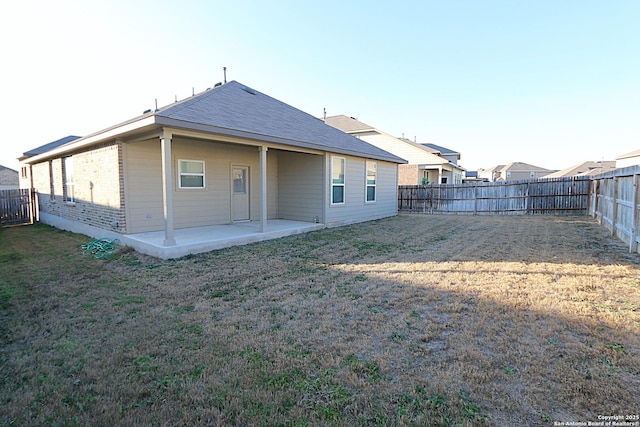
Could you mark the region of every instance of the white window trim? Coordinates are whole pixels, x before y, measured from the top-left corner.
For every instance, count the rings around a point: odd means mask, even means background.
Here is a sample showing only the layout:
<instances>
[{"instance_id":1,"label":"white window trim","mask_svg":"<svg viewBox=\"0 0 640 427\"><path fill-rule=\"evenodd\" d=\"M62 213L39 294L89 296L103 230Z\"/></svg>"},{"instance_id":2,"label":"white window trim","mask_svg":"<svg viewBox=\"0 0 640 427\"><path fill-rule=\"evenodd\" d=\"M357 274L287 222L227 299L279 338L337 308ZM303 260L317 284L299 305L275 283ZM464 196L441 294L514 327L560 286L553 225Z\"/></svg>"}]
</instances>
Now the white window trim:
<instances>
[{"instance_id":1,"label":"white window trim","mask_svg":"<svg viewBox=\"0 0 640 427\"><path fill-rule=\"evenodd\" d=\"M74 173L73 156L68 156L63 158L63 181L64 189L63 196L64 202L71 205L75 205L74 189L75 185L74 180ZM69 174L69 166L71 166L71 181L68 180Z\"/></svg>"},{"instance_id":2,"label":"white window trim","mask_svg":"<svg viewBox=\"0 0 640 427\"><path fill-rule=\"evenodd\" d=\"M372 160L366 160L365 163L365 203L375 203L377 200L377 162ZM368 184L368 173L370 164L372 164L375 172L374 178L374 184ZM368 191L369 187L374 187L374 196L373 200L368 200Z\"/></svg>"},{"instance_id":3,"label":"white window trim","mask_svg":"<svg viewBox=\"0 0 640 427\"><path fill-rule=\"evenodd\" d=\"M177 177L178 188L182 190L201 190L206 188L206 165L204 160L182 159L178 159L177 172L178 176ZM202 187L183 187L181 184L181 176L202 176L203 183ZM188 162L201 163L203 172L201 173L182 173L180 167L182 162Z\"/></svg>"},{"instance_id":4,"label":"white window trim","mask_svg":"<svg viewBox=\"0 0 640 427\"><path fill-rule=\"evenodd\" d=\"M330 198L331 206L340 206L345 205L346 199L346 171L347 167L346 162L346 158L338 156L331 156L330 181L330 187L331 191ZM343 182L340 184L334 184L333 179L334 173L333 175L334 169L334 160L338 159L342 160L343 168ZM339 186L343 187L343 202L333 202L333 190L335 186Z\"/></svg>"}]
</instances>

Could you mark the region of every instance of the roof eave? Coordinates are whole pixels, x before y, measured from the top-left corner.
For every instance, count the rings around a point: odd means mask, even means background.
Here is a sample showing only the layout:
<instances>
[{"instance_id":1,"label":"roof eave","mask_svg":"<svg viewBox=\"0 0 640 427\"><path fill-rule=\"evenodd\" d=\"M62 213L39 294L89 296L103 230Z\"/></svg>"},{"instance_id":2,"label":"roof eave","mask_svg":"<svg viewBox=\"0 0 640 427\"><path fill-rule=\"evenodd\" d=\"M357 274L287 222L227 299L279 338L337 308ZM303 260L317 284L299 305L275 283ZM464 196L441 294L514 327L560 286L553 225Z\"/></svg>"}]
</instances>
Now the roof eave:
<instances>
[{"instance_id":1,"label":"roof eave","mask_svg":"<svg viewBox=\"0 0 640 427\"><path fill-rule=\"evenodd\" d=\"M299 147L367 158L401 164L408 162L404 159L390 154L389 156L368 154L352 150L331 147L306 141L293 140L251 132L231 129L174 119L155 114L150 114L131 120L96 133L73 141L41 154L22 159L23 162L28 164L37 163L43 160L73 152L88 146L151 126L165 126L205 132L260 141L276 143L295 147Z\"/></svg>"},{"instance_id":2,"label":"roof eave","mask_svg":"<svg viewBox=\"0 0 640 427\"><path fill-rule=\"evenodd\" d=\"M69 143L65 144L43 153L30 157L26 157L23 162L29 164L35 163L57 156L72 152L82 148L87 147L105 140L111 138L143 128L152 125L156 124L156 116L152 114L147 116L143 116L113 127L104 130L88 136L80 138Z\"/></svg>"}]
</instances>

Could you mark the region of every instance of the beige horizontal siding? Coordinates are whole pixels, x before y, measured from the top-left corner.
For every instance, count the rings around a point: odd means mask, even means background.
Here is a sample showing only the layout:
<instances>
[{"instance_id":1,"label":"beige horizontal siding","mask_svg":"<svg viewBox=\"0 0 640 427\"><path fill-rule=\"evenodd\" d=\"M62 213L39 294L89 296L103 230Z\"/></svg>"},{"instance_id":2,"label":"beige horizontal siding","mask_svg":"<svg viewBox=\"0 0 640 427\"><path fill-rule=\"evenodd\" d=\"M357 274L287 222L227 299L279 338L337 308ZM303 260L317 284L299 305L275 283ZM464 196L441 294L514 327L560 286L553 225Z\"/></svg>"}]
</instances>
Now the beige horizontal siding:
<instances>
[{"instance_id":1,"label":"beige horizontal siding","mask_svg":"<svg viewBox=\"0 0 640 427\"><path fill-rule=\"evenodd\" d=\"M175 228L193 227L231 223L231 169L233 165L249 167L250 197L250 218L257 221L260 217L260 171L259 152L257 147L236 145L178 137L172 140L172 184ZM162 230L164 226L161 180L161 155L159 143L155 140L129 144L127 150L128 213L130 217L130 232ZM205 162L205 189L178 189L179 170L178 165L179 160L196 160ZM267 151L267 164L268 218L275 218L277 214L277 190L278 156L277 151Z\"/></svg>"},{"instance_id":2,"label":"beige horizontal siding","mask_svg":"<svg viewBox=\"0 0 640 427\"><path fill-rule=\"evenodd\" d=\"M338 205L330 205L331 195L331 189L330 180L328 180L328 187L325 194L328 206L326 223L330 226L336 226L397 215L397 164L377 161L377 172L376 201L372 203L365 203L366 188L365 159L356 157L345 157L346 161L345 192L345 203ZM330 177L331 156L327 156L326 166L326 174Z\"/></svg>"},{"instance_id":3,"label":"beige horizontal siding","mask_svg":"<svg viewBox=\"0 0 640 427\"><path fill-rule=\"evenodd\" d=\"M279 202L278 218L283 219L312 222L316 220L323 223L324 181L323 174L324 156L308 154L287 152L279 152L278 188Z\"/></svg>"}]
</instances>

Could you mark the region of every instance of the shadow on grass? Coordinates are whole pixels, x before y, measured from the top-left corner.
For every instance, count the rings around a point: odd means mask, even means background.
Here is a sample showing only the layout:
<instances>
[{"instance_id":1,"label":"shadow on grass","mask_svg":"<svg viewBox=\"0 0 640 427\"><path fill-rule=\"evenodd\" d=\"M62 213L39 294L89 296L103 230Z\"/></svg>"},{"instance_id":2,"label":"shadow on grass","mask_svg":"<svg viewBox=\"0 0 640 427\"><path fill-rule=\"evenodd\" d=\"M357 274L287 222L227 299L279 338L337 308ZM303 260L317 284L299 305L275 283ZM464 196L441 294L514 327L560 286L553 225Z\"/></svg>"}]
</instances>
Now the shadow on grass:
<instances>
[{"instance_id":1,"label":"shadow on grass","mask_svg":"<svg viewBox=\"0 0 640 427\"><path fill-rule=\"evenodd\" d=\"M109 261L96 260L71 252L87 239L77 235L38 230L38 234L0 232L0 258L14 261L0 263L0 283L14 292L2 312L0 396L6 409L0 416L0 424L63 424L341 425L548 425L555 421L596 421L599 414L633 413L640 375L638 268L636 260L607 239L598 247L599 229L588 221L549 218L547 224L519 218L400 217L163 262L125 250ZM32 249L11 247L19 241Z\"/></svg>"}]
</instances>

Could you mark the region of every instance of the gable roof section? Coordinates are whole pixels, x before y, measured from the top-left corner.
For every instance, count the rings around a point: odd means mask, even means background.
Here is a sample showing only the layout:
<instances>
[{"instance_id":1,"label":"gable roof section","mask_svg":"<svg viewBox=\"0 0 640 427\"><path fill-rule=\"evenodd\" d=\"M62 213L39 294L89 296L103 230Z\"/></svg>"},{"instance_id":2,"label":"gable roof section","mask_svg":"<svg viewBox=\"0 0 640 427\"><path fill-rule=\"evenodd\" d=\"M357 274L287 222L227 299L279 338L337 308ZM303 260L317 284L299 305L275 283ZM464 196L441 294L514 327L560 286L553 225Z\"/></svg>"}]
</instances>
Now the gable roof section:
<instances>
[{"instance_id":1,"label":"gable roof section","mask_svg":"<svg viewBox=\"0 0 640 427\"><path fill-rule=\"evenodd\" d=\"M404 164L402 159L341 131L302 111L269 96L234 81L233 81L175 105L169 106L156 113L158 117L175 121L213 128L214 132L238 131L254 139L263 139L266 135L270 141L299 146L380 159Z\"/></svg>"},{"instance_id":2,"label":"gable roof section","mask_svg":"<svg viewBox=\"0 0 640 427\"><path fill-rule=\"evenodd\" d=\"M164 107L156 111L147 113L122 123L71 142L68 147L53 147L49 150L56 150L56 154L66 150L76 149L93 144L130 132L151 127L157 128L165 126L237 137L292 146L399 163L406 163L405 160L343 132L304 112L269 96L235 81L225 84Z\"/></svg>"}]
</instances>

